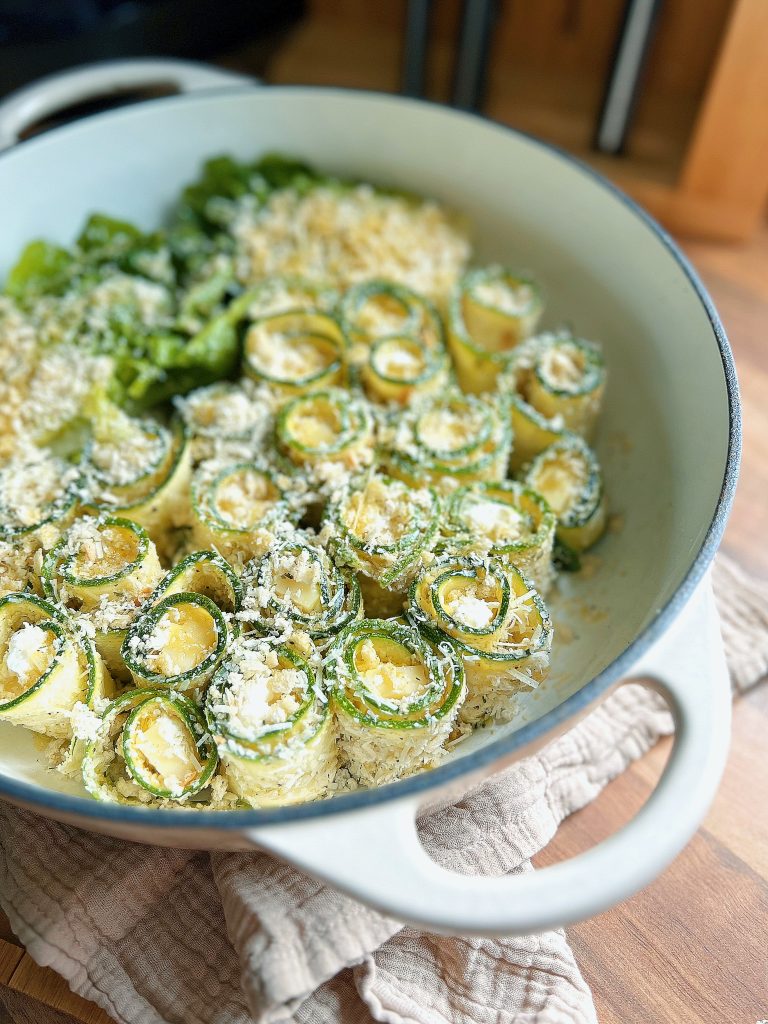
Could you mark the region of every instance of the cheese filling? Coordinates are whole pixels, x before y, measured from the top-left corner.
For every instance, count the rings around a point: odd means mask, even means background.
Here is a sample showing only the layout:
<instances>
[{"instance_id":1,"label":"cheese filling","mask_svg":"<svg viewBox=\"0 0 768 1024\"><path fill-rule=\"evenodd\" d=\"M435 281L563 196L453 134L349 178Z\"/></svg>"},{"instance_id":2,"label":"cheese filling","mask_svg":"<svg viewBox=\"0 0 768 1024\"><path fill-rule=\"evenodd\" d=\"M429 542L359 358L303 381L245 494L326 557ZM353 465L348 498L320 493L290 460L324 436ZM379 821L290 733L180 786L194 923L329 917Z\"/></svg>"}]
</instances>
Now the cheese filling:
<instances>
[{"instance_id":1,"label":"cheese filling","mask_svg":"<svg viewBox=\"0 0 768 1024\"><path fill-rule=\"evenodd\" d=\"M574 454L568 459L561 453L553 459L546 459L539 465L534 479L530 481L535 490L544 497L557 517L561 517L576 504L588 480L588 471L584 461Z\"/></svg>"},{"instance_id":2,"label":"cheese filling","mask_svg":"<svg viewBox=\"0 0 768 1024\"><path fill-rule=\"evenodd\" d=\"M50 631L32 623L25 623L8 638L0 679L0 701L12 700L28 690L49 669L57 654L57 637Z\"/></svg>"},{"instance_id":3,"label":"cheese filling","mask_svg":"<svg viewBox=\"0 0 768 1024\"><path fill-rule=\"evenodd\" d=\"M140 710L133 724L130 735L129 748L134 765L128 764L128 770L156 788L179 793L199 779L204 767L196 742L187 725L162 700L150 700Z\"/></svg>"},{"instance_id":4,"label":"cheese filling","mask_svg":"<svg viewBox=\"0 0 768 1024\"><path fill-rule=\"evenodd\" d=\"M337 348L331 340L318 335L283 333L266 329L258 324L249 329L246 341L246 348L251 365L265 376L288 382L314 378L330 367L338 358Z\"/></svg>"},{"instance_id":5,"label":"cheese filling","mask_svg":"<svg viewBox=\"0 0 768 1024\"><path fill-rule=\"evenodd\" d=\"M306 672L294 666L276 650L261 641L247 639L239 644L229 665L226 683L213 695L217 698L212 705L213 712L225 721L227 730L233 734L245 738L282 730L305 704L309 695L309 682Z\"/></svg>"},{"instance_id":6,"label":"cheese filling","mask_svg":"<svg viewBox=\"0 0 768 1024\"><path fill-rule=\"evenodd\" d=\"M381 701L405 702L421 696L429 689L430 680L429 671L419 657L398 642L381 637L373 637L365 640L357 646L354 656L354 666L365 689Z\"/></svg>"},{"instance_id":7,"label":"cheese filling","mask_svg":"<svg viewBox=\"0 0 768 1024\"><path fill-rule=\"evenodd\" d=\"M171 440L169 431L159 426L148 429L125 415L107 437L97 437L91 450L91 460L102 478L109 485L118 487L134 483L157 467L170 447Z\"/></svg>"},{"instance_id":8,"label":"cheese filling","mask_svg":"<svg viewBox=\"0 0 768 1024\"><path fill-rule=\"evenodd\" d=\"M413 509L403 486L395 483L387 483L380 479L372 479L363 491L352 494L343 514L343 520L350 532L365 544L376 546L385 546L397 543L408 533L412 526Z\"/></svg>"},{"instance_id":9,"label":"cheese filling","mask_svg":"<svg viewBox=\"0 0 768 1024\"><path fill-rule=\"evenodd\" d=\"M64 498L67 489L76 475L76 470L59 459L45 456L40 452L33 455L27 460L13 461L0 472L0 519L15 527L27 527L35 525L54 511L56 504Z\"/></svg>"},{"instance_id":10,"label":"cheese filling","mask_svg":"<svg viewBox=\"0 0 768 1024\"><path fill-rule=\"evenodd\" d=\"M530 286L522 282L513 286L507 281L501 280L478 282L471 290L471 295L477 302L510 316L517 316L527 311L533 300L533 292Z\"/></svg>"},{"instance_id":11,"label":"cheese filling","mask_svg":"<svg viewBox=\"0 0 768 1024\"><path fill-rule=\"evenodd\" d=\"M160 617L145 642L146 654L145 662L150 671L158 675L171 676L179 675L197 668L204 660L216 650L218 639L216 622L207 610L194 604L178 604L168 609Z\"/></svg>"},{"instance_id":12,"label":"cheese filling","mask_svg":"<svg viewBox=\"0 0 768 1024\"><path fill-rule=\"evenodd\" d=\"M541 376L549 386L558 391L577 392L583 387L586 364L585 354L577 346L567 343L554 345L543 351L540 357L538 367Z\"/></svg>"},{"instance_id":13,"label":"cheese filling","mask_svg":"<svg viewBox=\"0 0 768 1024\"><path fill-rule=\"evenodd\" d=\"M452 618L461 624L473 629L482 629L491 624L498 614L501 602L501 595L499 587L490 581L479 583L474 581L456 580L444 588L441 597L443 609Z\"/></svg>"},{"instance_id":14,"label":"cheese filling","mask_svg":"<svg viewBox=\"0 0 768 1024\"><path fill-rule=\"evenodd\" d=\"M427 367L427 362L425 354L421 346L416 342L409 339L393 338L379 343L373 358L373 369L381 375L398 381L405 382L419 378L425 371Z\"/></svg>"},{"instance_id":15,"label":"cheese filling","mask_svg":"<svg viewBox=\"0 0 768 1024\"><path fill-rule=\"evenodd\" d=\"M140 537L132 531L123 527L107 526L93 531L93 535L84 537L80 543L70 565L72 575L81 579L94 579L113 576L138 559L140 548Z\"/></svg>"},{"instance_id":16,"label":"cheese filling","mask_svg":"<svg viewBox=\"0 0 768 1024\"><path fill-rule=\"evenodd\" d=\"M212 503L215 514L226 524L236 529L251 529L258 525L267 513L279 500L278 490L266 475L250 467L244 467L233 472L219 482Z\"/></svg>"},{"instance_id":17,"label":"cheese filling","mask_svg":"<svg viewBox=\"0 0 768 1024\"><path fill-rule=\"evenodd\" d=\"M320 585L322 570L318 559L313 557L303 548L298 556L284 556L276 566L272 578L272 589L277 600L282 604L296 609L302 614L307 615L317 612L322 608L323 599Z\"/></svg>"},{"instance_id":18,"label":"cheese filling","mask_svg":"<svg viewBox=\"0 0 768 1024\"><path fill-rule=\"evenodd\" d=\"M398 333L408 328L412 315L407 305L394 296L384 293L380 293L369 297L356 309L354 320L356 329L370 338L376 338Z\"/></svg>"},{"instance_id":19,"label":"cheese filling","mask_svg":"<svg viewBox=\"0 0 768 1024\"><path fill-rule=\"evenodd\" d=\"M479 410L463 407L448 407L431 409L419 419L417 427L420 441L429 448L439 452L454 453L467 446L470 441L483 430L483 417Z\"/></svg>"},{"instance_id":20,"label":"cheese filling","mask_svg":"<svg viewBox=\"0 0 768 1024\"><path fill-rule=\"evenodd\" d=\"M309 450L322 451L334 445L344 429L340 412L337 406L326 398L316 398L309 402L302 403L287 419L288 432L295 441Z\"/></svg>"},{"instance_id":21,"label":"cheese filling","mask_svg":"<svg viewBox=\"0 0 768 1024\"><path fill-rule=\"evenodd\" d=\"M511 543L530 538L534 531L531 517L513 506L492 500L479 499L465 504L463 514L468 525L475 533L495 544Z\"/></svg>"}]
</instances>

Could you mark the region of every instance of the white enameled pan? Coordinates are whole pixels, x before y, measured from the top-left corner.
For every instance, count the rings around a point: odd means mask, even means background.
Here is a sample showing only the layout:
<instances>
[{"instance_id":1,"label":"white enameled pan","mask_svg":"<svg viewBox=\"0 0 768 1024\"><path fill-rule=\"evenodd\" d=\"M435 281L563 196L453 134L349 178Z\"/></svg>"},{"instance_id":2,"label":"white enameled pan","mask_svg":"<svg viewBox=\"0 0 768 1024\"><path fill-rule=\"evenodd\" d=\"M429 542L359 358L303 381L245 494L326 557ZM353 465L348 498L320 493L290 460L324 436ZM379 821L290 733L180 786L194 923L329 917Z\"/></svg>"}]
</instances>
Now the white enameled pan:
<instances>
[{"instance_id":1,"label":"white enameled pan","mask_svg":"<svg viewBox=\"0 0 768 1024\"><path fill-rule=\"evenodd\" d=\"M675 245L638 207L583 165L544 144L484 119L424 102L330 88L264 87L213 69L171 61L108 63L52 77L22 91L0 106L1 279L26 241L41 236L69 244L89 211L102 210L149 227L158 223L174 197L208 156L226 151L243 158L274 150L301 156L327 170L425 193L464 211L474 226L478 255L530 271L545 286L548 324L567 322L604 345L610 376L598 450L604 465L611 507L623 517L623 527L600 542L600 571L573 587L592 612L575 625L576 640L556 646L552 680L526 702L520 722L476 734L438 769L381 789L347 794L326 802L268 811L176 812L100 804L40 766L32 737L23 730L0 726L0 797L62 821L132 840L213 849L262 847L396 917L436 930L493 934L533 931L587 917L626 897L656 876L686 843L707 810L724 767L729 737L730 692L707 571L722 534L736 482L740 438L737 384L727 339L703 287ZM453 875L429 860L416 838L415 817L547 742L577 720L624 678L649 676L669 701L678 727L672 756L654 793L633 822L595 848L567 862L521 876L494 878ZM24 126L65 105L121 88L171 82L183 93L93 116L13 146Z\"/></svg>"}]
</instances>

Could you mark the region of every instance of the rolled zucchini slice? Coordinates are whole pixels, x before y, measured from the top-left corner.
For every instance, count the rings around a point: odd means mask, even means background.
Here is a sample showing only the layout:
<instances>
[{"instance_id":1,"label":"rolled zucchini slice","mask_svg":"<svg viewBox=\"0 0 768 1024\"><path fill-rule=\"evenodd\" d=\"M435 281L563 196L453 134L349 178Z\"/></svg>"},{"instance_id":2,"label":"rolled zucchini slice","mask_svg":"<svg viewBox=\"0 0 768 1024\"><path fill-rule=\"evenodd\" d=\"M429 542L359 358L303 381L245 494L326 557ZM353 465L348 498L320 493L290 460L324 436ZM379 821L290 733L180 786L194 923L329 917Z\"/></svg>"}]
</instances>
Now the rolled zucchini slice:
<instances>
[{"instance_id":1,"label":"rolled zucchini slice","mask_svg":"<svg viewBox=\"0 0 768 1024\"><path fill-rule=\"evenodd\" d=\"M243 621L261 634L282 634L286 629L306 634L313 643L319 646L325 645L346 626L362 615L362 603L359 583L351 570L338 568L323 548L298 535L279 542L259 559L248 564L243 572L242 583L244 588Z\"/></svg>"},{"instance_id":2,"label":"rolled zucchini slice","mask_svg":"<svg viewBox=\"0 0 768 1024\"><path fill-rule=\"evenodd\" d=\"M547 447L573 431L589 439L593 435L600 409L606 376L603 358L597 345L563 332L544 334L528 340L513 354L508 368L500 379L500 389L513 395L510 402L511 417L515 440L511 467L516 472Z\"/></svg>"},{"instance_id":3,"label":"rolled zucchini slice","mask_svg":"<svg viewBox=\"0 0 768 1024\"><path fill-rule=\"evenodd\" d=\"M341 762L355 780L363 786L383 785L435 765L440 759L465 695L464 670L452 642L442 639L436 647L412 625L389 619L362 619L343 630L326 655L325 671L338 728Z\"/></svg>"},{"instance_id":4,"label":"rolled zucchini slice","mask_svg":"<svg viewBox=\"0 0 768 1024\"><path fill-rule=\"evenodd\" d=\"M480 398L455 391L429 398L394 418L383 438L383 460L392 475L414 486L427 482L443 493L474 481L502 481L506 476L512 442L512 434L504 399L487 396Z\"/></svg>"},{"instance_id":5,"label":"rolled zucchini slice","mask_svg":"<svg viewBox=\"0 0 768 1024\"><path fill-rule=\"evenodd\" d=\"M164 598L174 594L185 593L193 593L200 594L212 601L223 611L229 614L235 614L241 610L243 595L243 587L240 579L230 564L217 551L201 550L186 555L164 576L147 602L153 606Z\"/></svg>"},{"instance_id":6,"label":"rolled zucchini slice","mask_svg":"<svg viewBox=\"0 0 768 1024\"><path fill-rule=\"evenodd\" d=\"M451 381L449 356L442 347L429 347L421 338L404 335L395 335L377 339L372 345L367 363L361 368L360 375L364 390L369 399L375 402L406 405L413 400L445 389Z\"/></svg>"},{"instance_id":7,"label":"rolled zucchini slice","mask_svg":"<svg viewBox=\"0 0 768 1024\"><path fill-rule=\"evenodd\" d=\"M204 595L190 592L172 593L144 610L131 626L121 648L121 656L138 687L156 687L188 693L200 693L210 680L226 652L228 629L224 615L217 605Z\"/></svg>"},{"instance_id":8,"label":"rolled zucchini slice","mask_svg":"<svg viewBox=\"0 0 768 1024\"><path fill-rule=\"evenodd\" d=\"M345 378L347 341L339 323L331 314L295 311L264 317L254 322L247 330L244 341L243 372L255 381L265 384L284 397L343 383Z\"/></svg>"},{"instance_id":9,"label":"rolled zucchini slice","mask_svg":"<svg viewBox=\"0 0 768 1024\"><path fill-rule=\"evenodd\" d=\"M71 715L76 704L89 702L93 694L99 669L98 659L91 644L77 632L70 620L59 608L33 594L15 593L0 599L0 719L48 736L66 738L72 734Z\"/></svg>"},{"instance_id":10,"label":"rolled zucchini slice","mask_svg":"<svg viewBox=\"0 0 768 1024\"><path fill-rule=\"evenodd\" d=\"M405 336L422 340L428 348L444 347L444 332L442 322L436 308L430 300L405 286L388 280L369 280L356 285L346 291L340 303L340 317L346 333L352 345L359 347L351 353L353 362L363 362L371 345L378 339L394 336Z\"/></svg>"},{"instance_id":11,"label":"rolled zucchini slice","mask_svg":"<svg viewBox=\"0 0 768 1024\"><path fill-rule=\"evenodd\" d=\"M129 625L162 576L162 571L155 547L145 529L133 521L117 517L85 517L75 521L65 535L43 560L41 583L46 597L65 606L73 617L94 640L98 651L113 676L126 679L126 670L120 655L120 649Z\"/></svg>"},{"instance_id":12,"label":"rolled zucchini slice","mask_svg":"<svg viewBox=\"0 0 768 1024\"><path fill-rule=\"evenodd\" d=\"M115 515L132 520L144 526L157 543L183 519L191 472L191 457L185 427L181 418L175 418L169 427L151 419L132 420L122 415L115 430L95 439L90 453L92 498L86 505L86 511L97 514Z\"/></svg>"},{"instance_id":13,"label":"rolled zucchini slice","mask_svg":"<svg viewBox=\"0 0 768 1024\"><path fill-rule=\"evenodd\" d=\"M533 281L516 275L504 267L494 265L470 271L458 283L450 300L449 313L448 345L461 386L466 392L477 393L494 391L499 372L503 369L511 351L535 329L542 310L542 302L539 288Z\"/></svg>"},{"instance_id":14,"label":"rolled zucchini slice","mask_svg":"<svg viewBox=\"0 0 768 1024\"><path fill-rule=\"evenodd\" d=\"M446 555L425 568L410 588L408 618L436 643L447 637L455 644L465 667L468 692L460 713L461 720L474 725L488 720L507 721L514 717L517 709L517 696L538 686L548 674L553 631L548 611L540 596L517 568L494 559Z\"/></svg>"},{"instance_id":15,"label":"rolled zucchini slice","mask_svg":"<svg viewBox=\"0 0 768 1024\"><path fill-rule=\"evenodd\" d=\"M446 546L458 553L490 556L515 565L529 578L539 593L544 594L552 581L552 552L555 534L556 518L548 503L539 493L514 480L500 483L477 482L455 491L448 502L443 530Z\"/></svg>"},{"instance_id":16,"label":"rolled zucchini slice","mask_svg":"<svg viewBox=\"0 0 768 1024\"><path fill-rule=\"evenodd\" d=\"M0 540L14 543L33 542L34 548L51 546L74 515L83 480L82 467L51 454L43 449L30 448L24 453L12 459L0 468Z\"/></svg>"},{"instance_id":17,"label":"rolled zucchini slice","mask_svg":"<svg viewBox=\"0 0 768 1024\"><path fill-rule=\"evenodd\" d=\"M233 316L236 320L243 319L254 321L271 316L299 311L314 313L332 313L338 302L339 296L337 291L330 285L309 280L299 276L277 275L265 279L261 282L238 297L232 305Z\"/></svg>"},{"instance_id":18,"label":"rolled zucchini slice","mask_svg":"<svg viewBox=\"0 0 768 1024\"><path fill-rule=\"evenodd\" d=\"M319 488L337 486L349 474L370 465L373 460L375 443L373 418L365 400L349 392L336 388L310 392L296 397L284 405L277 418L275 437L277 449L290 463L291 467L300 467Z\"/></svg>"},{"instance_id":19,"label":"rolled zucchini slice","mask_svg":"<svg viewBox=\"0 0 768 1024\"><path fill-rule=\"evenodd\" d=\"M199 462L231 451L237 453L256 452L266 436L271 416L270 404L255 389L247 387L248 382L236 383L221 381L196 390L184 397L175 399L175 405L184 421L189 435L193 462Z\"/></svg>"},{"instance_id":20,"label":"rolled zucchini slice","mask_svg":"<svg viewBox=\"0 0 768 1024\"><path fill-rule=\"evenodd\" d=\"M137 688L122 695L106 707L97 736L86 745L82 766L83 783L88 792L99 801L135 805L151 805L184 804L192 800L194 806L205 803L203 790L209 785L218 763L216 749L208 734L204 717L194 702L179 693Z\"/></svg>"},{"instance_id":21,"label":"rolled zucchini slice","mask_svg":"<svg viewBox=\"0 0 768 1024\"><path fill-rule=\"evenodd\" d=\"M391 591L396 596L404 592L410 579L417 570L420 557L430 551L435 543L441 509L439 498L432 488L413 488L399 480L383 475L367 475L362 479L349 483L327 505L322 537L327 537L331 555L338 564L349 566L363 575L361 582L372 581L385 591Z\"/></svg>"},{"instance_id":22,"label":"rolled zucchini slice","mask_svg":"<svg viewBox=\"0 0 768 1024\"><path fill-rule=\"evenodd\" d=\"M214 548L226 556L240 562L263 553L274 540L274 531L279 523L295 520L296 516L272 473L257 463L244 462L223 466L205 463L196 471L191 488L192 522L192 540L194 545L202 549Z\"/></svg>"},{"instance_id":23,"label":"rolled zucchini slice","mask_svg":"<svg viewBox=\"0 0 768 1024\"><path fill-rule=\"evenodd\" d=\"M216 743L224 775L231 790L252 807L261 807L299 803L323 797L332 783L338 764L334 725L325 694L321 690L309 663L288 647L250 636L238 638L216 674L206 695L205 708L209 730Z\"/></svg>"},{"instance_id":24,"label":"rolled zucchini slice","mask_svg":"<svg viewBox=\"0 0 768 1024\"><path fill-rule=\"evenodd\" d=\"M596 455L583 439L575 435L568 435L543 451L532 463L525 477L526 485L544 497L557 517L556 533L558 541L574 552L581 552L592 546L602 535L606 526L606 508L602 475Z\"/></svg>"}]
</instances>

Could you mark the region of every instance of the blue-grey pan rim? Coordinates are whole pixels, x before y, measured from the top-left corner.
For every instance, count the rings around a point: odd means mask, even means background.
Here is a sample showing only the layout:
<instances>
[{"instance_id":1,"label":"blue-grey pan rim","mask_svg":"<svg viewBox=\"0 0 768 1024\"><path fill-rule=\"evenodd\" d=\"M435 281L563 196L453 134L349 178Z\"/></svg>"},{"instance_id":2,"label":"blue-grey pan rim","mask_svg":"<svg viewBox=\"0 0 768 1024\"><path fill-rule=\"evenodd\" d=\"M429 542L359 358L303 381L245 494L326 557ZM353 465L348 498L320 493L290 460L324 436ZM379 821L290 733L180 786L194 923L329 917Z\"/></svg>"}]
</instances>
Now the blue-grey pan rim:
<instances>
[{"instance_id":1,"label":"blue-grey pan rim","mask_svg":"<svg viewBox=\"0 0 768 1024\"><path fill-rule=\"evenodd\" d=\"M689 598L714 557L723 534L735 492L741 454L741 419L738 383L732 352L722 323L700 277L672 238L642 207L590 166L553 144L479 114L451 109L431 101L356 89L294 85L266 86L237 85L156 99L102 113L57 128L21 143L24 148L44 146L50 137L72 132L104 120L140 116L144 108L193 102L213 96L262 92L291 93L304 91L329 96L342 95L439 109L460 120L480 121L497 130L525 139L599 185L608 197L624 205L675 259L706 312L720 353L729 410L728 452L722 485L710 525L686 575L671 598L617 658L578 691L542 717L472 753L450 761L434 769L379 788L354 791L326 800L278 808L222 811L201 811L134 807L103 803L89 798L56 792L32 783L0 777L0 797L56 815L78 816L86 826L89 821L143 826L149 829L218 830L236 831L348 812L405 797L422 795L501 760L576 717L631 670L633 664L663 634ZM1 162L14 154L16 147L0 155Z\"/></svg>"}]
</instances>

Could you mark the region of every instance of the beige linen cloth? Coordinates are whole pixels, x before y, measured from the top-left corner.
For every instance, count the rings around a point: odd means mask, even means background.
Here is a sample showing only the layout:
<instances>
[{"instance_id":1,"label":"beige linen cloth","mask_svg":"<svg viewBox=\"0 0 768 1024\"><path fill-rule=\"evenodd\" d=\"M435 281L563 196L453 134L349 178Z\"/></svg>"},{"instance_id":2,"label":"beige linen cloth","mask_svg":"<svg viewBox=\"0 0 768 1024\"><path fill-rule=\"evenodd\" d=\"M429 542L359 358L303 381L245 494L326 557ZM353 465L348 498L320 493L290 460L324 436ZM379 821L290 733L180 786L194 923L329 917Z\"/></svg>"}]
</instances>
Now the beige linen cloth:
<instances>
[{"instance_id":1,"label":"beige linen cloth","mask_svg":"<svg viewBox=\"0 0 768 1024\"><path fill-rule=\"evenodd\" d=\"M32 957L62 974L75 991L99 1004L120 1024L268 1024L289 1019L302 1024L355 1024L372 1020L400 1024L583 1024L596 1021L592 998L562 931L500 940L437 937L391 921L265 854L210 854L147 847L103 838L0 804L0 902ZM672 727L659 698L636 685L623 687L574 729L536 755L491 778L455 806L426 817L419 823L422 840L437 860L459 871L493 873L531 870L529 858L545 846L565 817L594 799L604 786ZM713 573L729 663L736 689L750 685L768 670L768 584L753 581L722 555ZM14 1021L48 1024L41 1009L6 992L6 1014Z\"/></svg>"}]
</instances>

